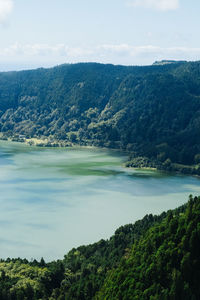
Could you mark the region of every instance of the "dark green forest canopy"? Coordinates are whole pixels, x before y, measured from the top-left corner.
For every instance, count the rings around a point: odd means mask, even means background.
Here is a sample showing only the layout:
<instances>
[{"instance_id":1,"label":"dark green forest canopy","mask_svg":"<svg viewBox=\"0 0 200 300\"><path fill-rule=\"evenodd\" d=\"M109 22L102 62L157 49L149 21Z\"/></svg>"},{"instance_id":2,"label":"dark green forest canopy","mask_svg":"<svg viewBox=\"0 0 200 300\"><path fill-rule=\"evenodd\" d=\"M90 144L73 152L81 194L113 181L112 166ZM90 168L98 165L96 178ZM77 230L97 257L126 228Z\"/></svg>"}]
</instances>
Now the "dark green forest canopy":
<instances>
[{"instance_id":1,"label":"dark green forest canopy","mask_svg":"<svg viewBox=\"0 0 200 300\"><path fill-rule=\"evenodd\" d=\"M108 65L93 63L68 64L48 69L41 69L26 71L0 73L0 131L6 136L24 135L28 137L48 137L57 141L68 141L85 145L91 145L109 147L127 150L131 153L131 159L130 166L156 166L161 168L179 170L188 173L195 173L200 174L200 68L200 62L179 62L141 67L132 67Z\"/></svg>"},{"instance_id":2,"label":"dark green forest canopy","mask_svg":"<svg viewBox=\"0 0 200 300\"><path fill-rule=\"evenodd\" d=\"M154 299L196 300L200 299L200 287L199 283L200 273L200 198L194 198L190 197L187 207L184 213L168 212L167 216L161 222L156 224L149 229L139 241L135 242L129 254L123 257L118 267L108 273L106 279L100 291L95 298L99 300L112 299L122 299L126 300L137 299L145 300Z\"/></svg>"},{"instance_id":3,"label":"dark green forest canopy","mask_svg":"<svg viewBox=\"0 0 200 300\"><path fill-rule=\"evenodd\" d=\"M200 287L199 283L200 273L200 197L190 197L188 203L176 209L165 212L158 216L147 215L140 221L120 227L109 240L101 240L97 243L72 249L62 260L45 263L43 259L39 262L35 261L29 262L25 259L9 259L0 261L0 300L34 300L38 299L61 300L89 300L93 299L126 300L138 299L143 300L156 299L173 300L200 300Z\"/></svg>"}]
</instances>

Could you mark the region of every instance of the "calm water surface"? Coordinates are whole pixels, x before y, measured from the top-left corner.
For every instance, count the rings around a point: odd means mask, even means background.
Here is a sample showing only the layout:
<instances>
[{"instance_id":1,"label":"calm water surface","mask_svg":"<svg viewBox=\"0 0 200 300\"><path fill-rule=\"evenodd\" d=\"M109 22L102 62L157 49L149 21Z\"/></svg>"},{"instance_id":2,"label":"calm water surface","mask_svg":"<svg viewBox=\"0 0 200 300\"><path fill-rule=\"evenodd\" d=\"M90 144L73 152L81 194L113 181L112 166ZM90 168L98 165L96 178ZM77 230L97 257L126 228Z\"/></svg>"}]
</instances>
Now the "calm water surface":
<instances>
[{"instance_id":1,"label":"calm water surface","mask_svg":"<svg viewBox=\"0 0 200 300\"><path fill-rule=\"evenodd\" d=\"M155 171L137 171L124 168L122 164L126 158L122 154L112 151L98 149L60 148L52 149L31 147L23 144L0 141L0 250L0 257L22 257L39 259L43 256L47 260L62 258L71 248L85 244L92 243L102 238L109 238L119 226L136 221L148 213L156 214L168 209L176 207L186 202L189 194L200 194L200 180L194 177L166 175Z\"/></svg>"}]
</instances>

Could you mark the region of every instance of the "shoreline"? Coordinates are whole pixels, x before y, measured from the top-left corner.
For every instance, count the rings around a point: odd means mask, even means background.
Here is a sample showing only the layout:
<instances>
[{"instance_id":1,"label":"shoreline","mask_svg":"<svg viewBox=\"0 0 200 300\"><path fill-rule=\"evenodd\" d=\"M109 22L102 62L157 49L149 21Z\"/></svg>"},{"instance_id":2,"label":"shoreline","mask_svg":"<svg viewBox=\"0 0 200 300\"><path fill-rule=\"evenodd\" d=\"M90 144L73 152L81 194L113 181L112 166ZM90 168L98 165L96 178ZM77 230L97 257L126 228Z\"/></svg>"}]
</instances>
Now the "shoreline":
<instances>
[{"instance_id":1,"label":"shoreline","mask_svg":"<svg viewBox=\"0 0 200 300\"><path fill-rule=\"evenodd\" d=\"M13 142L24 144L28 146L33 146L43 148L69 148L67 147L76 148L97 149L110 150L116 152L120 152L126 154L127 157L130 153L127 150L114 148L103 146L99 146L93 145L91 142L91 145L86 143L77 143L79 142L74 143L69 141L59 140L58 140L51 138L46 137L44 138L36 138L38 137L30 138L21 138L9 137L3 136L1 132L0 133L0 141L4 141Z\"/></svg>"},{"instance_id":2,"label":"shoreline","mask_svg":"<svg viewBox=\"0 0 200 300\"><path fill-rule=\"evenodd\" d=\"M194 176L200 178L200 165L194 165L192 166L188 165L184 165L176 163L171 163L170 165L166 165L162 162L147 158L148 157L142 157L138 155L134 160L130 159L131 153L126 150L92 145L87 145L87 143L81 144L68 141L63 141L57 140L52 137L37 138L39 137L28 138L22 135L9 137L5 136L0 131L0 140L4 141L21 143L30 146L42 148L78 148L93 149L97 148L106 150L117 151L121 152L125 154L130 157L122 164L125 168L130 168L136 170L142 170L157 171L167 173L173 173L183 175L187 175Z\"/></svg>"}]
</instances>

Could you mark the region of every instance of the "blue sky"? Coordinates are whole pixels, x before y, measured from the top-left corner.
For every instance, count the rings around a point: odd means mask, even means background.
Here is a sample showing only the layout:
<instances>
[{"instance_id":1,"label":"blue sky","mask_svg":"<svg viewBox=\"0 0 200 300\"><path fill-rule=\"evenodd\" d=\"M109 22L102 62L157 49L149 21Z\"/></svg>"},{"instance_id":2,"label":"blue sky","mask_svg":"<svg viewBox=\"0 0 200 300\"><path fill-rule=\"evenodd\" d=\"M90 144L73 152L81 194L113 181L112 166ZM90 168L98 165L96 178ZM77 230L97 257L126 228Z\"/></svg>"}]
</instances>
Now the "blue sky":
<instances>
[{"instance_id":1,"label":"blue sky","mask_svg":"<svg viewBox=\"0 0 200 300\"><path fill-rule=\"evenodd\" d=\"M200 20L200 0L194 0L190 1L186 0L0 0L0 70L7 70L33 68L42 66L47 67L59 64L92 61L107 63L130 65L141 65L152 64L155 60L168 59L200 60L200 42L199 38Z\"/></svg>"}]
</instances>

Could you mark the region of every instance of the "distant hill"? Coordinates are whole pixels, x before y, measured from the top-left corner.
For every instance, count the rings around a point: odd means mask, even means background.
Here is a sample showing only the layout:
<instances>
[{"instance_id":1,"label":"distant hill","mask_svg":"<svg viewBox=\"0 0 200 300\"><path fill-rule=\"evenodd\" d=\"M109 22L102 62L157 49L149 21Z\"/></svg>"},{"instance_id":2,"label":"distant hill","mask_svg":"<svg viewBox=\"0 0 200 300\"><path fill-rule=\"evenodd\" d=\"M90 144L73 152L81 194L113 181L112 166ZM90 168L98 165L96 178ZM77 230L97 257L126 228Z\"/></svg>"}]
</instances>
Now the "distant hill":
<instances>
[{"instance_id":1,"label":"distant hill","mask_svg":"<svg viewBox=\"0 0 200 300\"><path fill-rule=\"evenodd\" d=\"M155 65L162 65L176 63L185 63L188 61L184 61L180 60L181 61L173 60L163 60L159 61L156 61L152 64Z\"/></svg>"},{"instance_id":2,"label":"distant hill","mask_svg":"<svg viewBox=\"0 0 200 300\"><path fill-rule=\"evenodd\" d=\"M142 67L132 67L108 65L93 63L68 64L48 69L41 69L26 71L0 73L0 130L5 137L15 137L19 136L48 138L52 140L99 146L109 147L128 150L131 155L129 166L155 166L162 169L181 171L187 173L200 174L200 62L174 62Z\"/></svg>"}]
</instances>

